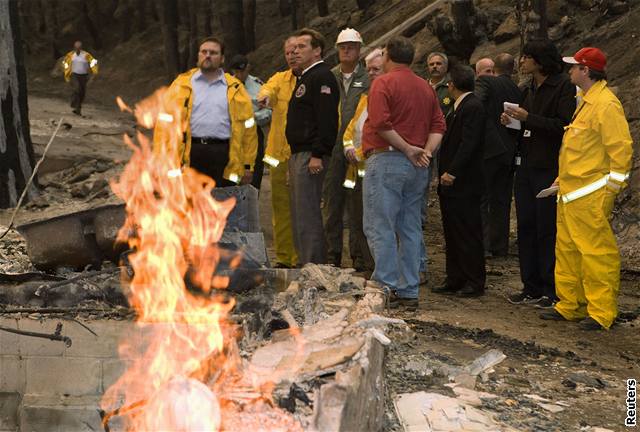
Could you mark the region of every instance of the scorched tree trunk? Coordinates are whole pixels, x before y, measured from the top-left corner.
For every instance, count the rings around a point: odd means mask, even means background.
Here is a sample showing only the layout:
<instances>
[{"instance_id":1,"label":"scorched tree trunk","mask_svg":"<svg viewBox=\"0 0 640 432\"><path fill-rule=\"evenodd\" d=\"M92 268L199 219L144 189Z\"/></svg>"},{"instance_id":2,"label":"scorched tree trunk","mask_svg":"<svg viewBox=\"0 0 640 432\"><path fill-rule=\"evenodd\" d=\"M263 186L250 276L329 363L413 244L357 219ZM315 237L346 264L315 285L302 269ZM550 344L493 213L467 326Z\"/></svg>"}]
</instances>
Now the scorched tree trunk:
<instances>
[{"instance_id":1,"label":"scorched tree trunk","mask_svg":"<svg viewBox=\"0 0 640 432\"><path fill-rule=\"evenodd\" d=\"M19 17L17 0L0 0L0 162L0 208L14 207L32 172L33 162L33 150L29 131L26 77L22 48L22 40L19 27ZM29 195L36 194L35 186L31 188Z\"/></svg>"}]
</instances>

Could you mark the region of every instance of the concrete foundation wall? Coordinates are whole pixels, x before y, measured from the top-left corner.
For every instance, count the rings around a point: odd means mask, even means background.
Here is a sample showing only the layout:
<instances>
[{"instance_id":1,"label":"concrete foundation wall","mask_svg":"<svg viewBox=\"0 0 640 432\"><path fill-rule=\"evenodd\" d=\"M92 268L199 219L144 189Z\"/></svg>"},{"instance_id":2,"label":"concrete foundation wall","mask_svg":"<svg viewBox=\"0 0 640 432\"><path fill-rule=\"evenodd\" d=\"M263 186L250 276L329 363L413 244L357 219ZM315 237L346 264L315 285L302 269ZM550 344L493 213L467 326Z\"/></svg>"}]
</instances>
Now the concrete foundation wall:
<instances>
[{"instance_id":1,"label":"concrete foundation wall","mask_svg":"<svg viewBox=\"0 0 640 432\"><path fill-rule=\"evenodd\" d=\"M124 364L118 358L118 345L121 335L130 334L136 329L131 321L82 321L99 336L92 334L74 321L49 319L45 320L0 318L0 326L44 333L54 333L58 321L63 323L62 334L71 338L73 344L67 348L63 342L24 336L0 331L0 431L55 432L98 431L102 430L98 409L101 396L108 387L115 382L124 370Z\"/></svg>"}]
</instances>

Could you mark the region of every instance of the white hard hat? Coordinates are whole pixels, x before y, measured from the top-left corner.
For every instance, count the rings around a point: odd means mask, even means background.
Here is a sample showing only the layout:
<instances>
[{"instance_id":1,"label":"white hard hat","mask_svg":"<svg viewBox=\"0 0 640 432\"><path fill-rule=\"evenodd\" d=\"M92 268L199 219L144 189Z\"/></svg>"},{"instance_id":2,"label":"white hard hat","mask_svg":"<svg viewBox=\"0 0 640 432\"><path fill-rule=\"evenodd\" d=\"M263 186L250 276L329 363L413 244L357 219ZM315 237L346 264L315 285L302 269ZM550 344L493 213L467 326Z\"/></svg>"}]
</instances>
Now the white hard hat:
<instances>
[{"instance_id":1,"label":"white hard hat","mask_svg":"<svg viewBox=\"0 0 640 432\"><path fill-rule=\"evenodd\" d=\"M336 45L347 42L355 42L363 44L363 40L359 32L352 28L346 28L340 32L337 38Z\"/></svg>"}]
</instances>

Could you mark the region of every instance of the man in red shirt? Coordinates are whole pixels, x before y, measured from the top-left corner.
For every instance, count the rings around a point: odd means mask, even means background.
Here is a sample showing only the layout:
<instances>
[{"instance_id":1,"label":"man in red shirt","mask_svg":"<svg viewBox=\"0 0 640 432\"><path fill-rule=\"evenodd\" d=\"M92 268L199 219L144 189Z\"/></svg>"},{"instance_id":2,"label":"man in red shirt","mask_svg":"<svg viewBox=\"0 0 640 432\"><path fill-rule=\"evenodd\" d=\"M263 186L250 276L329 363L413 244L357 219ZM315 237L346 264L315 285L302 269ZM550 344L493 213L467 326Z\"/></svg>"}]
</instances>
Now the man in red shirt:
<instances>
[{"instance_id":1,"label":"man in red shirt","mask_svg":"<svg viewBox=\"0 0 640 432\"><path fill-rule=\"evenodd\" d=\"M392 306L403 306L414 311L418 306L419 269L423 239L421 227L421 210L422 198L430 175L429 168L432 155L441 142L446 126L435 92L427 82L413 73L409 66L413 61L415 49L408 39L401 37L394 37L386 44L383 58L385 74L374 81L369 93L368 111L369 115L364 126L362 142L364 152L367 157L363 188L364 222L364 231L375 261L375 269L371 279L390 290Z\"/></svg>"}]
</instances>

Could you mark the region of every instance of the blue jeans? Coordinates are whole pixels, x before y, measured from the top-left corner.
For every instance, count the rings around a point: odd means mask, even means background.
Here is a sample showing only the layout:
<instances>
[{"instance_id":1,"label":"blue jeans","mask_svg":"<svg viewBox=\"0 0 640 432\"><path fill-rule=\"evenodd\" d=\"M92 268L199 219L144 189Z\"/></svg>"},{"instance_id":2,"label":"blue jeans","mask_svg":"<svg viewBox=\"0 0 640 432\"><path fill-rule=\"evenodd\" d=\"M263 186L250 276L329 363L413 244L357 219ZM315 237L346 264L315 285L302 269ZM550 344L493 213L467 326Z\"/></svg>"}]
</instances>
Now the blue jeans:
<instances>
[{"instance_id":1,"label":"blue jeans","mask_svg":"<svg viewBox=\"0 0 640 432\"><path fill-rule=\"evenodd\" d=\"M419 274L422 253L424 249L421 219L423 199L429 176L429 168L417 168L400 152L373 153L366 161L366 173L363 186L363 210L364 231L375 262L375 268L371 279L394 290L399 298L418 298Z\"/></svg>"},{"instance_id":2,"label":"blue jeans","mask_svg":"<svg viewBox=\"0 0 640 432\"><path fill-rule=\"evenodd\" d=\"M424 232L424 227L426 227L428 208L429 191L430 187L431 179L431 172L427 177L427 182L425 190L423 195L423 199L421 211L421 221ZM423 273L427 273L427 256L426 245L423 240L423 242L421 253L421 260L419 272ZM430 165L429 170L432 169Z\"/></svg>"}]
</instances>

